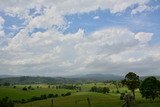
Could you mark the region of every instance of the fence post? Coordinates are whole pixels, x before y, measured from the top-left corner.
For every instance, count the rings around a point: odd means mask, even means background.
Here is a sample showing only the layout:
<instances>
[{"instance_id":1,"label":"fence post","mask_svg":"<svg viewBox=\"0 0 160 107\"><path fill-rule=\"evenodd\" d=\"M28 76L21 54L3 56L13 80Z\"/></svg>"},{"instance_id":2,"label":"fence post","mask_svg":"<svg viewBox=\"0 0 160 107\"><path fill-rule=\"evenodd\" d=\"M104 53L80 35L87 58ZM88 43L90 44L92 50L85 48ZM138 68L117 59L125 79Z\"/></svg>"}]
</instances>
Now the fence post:
<instances>
[{"instance_id":1,"label":"fence post","mask_svg":"<svg viewBox=\"0 0 160 107\"><path fill-rule=\"evenodd\" d=\"M77 104L77 100L76 99L75 104Z\"/></svg>"},{"instance_id":2,"label":"fence post","mask_svg":"<svg viewBox=\"0 0 160 107\"><path fill-rule=\"evenodd\" d=\"M51 107L53 107L53 99L51 99Z\"/></svg>"},{"instance_id":3,"label":"fence post","mask_svg":"<svg viewBox=\"0 0 160 107\"><path fill-rule=\"evenodd\" d=\"M88 106L91 107L90 99L88 98L87 97Z\"/></svg>"}]
</instances>

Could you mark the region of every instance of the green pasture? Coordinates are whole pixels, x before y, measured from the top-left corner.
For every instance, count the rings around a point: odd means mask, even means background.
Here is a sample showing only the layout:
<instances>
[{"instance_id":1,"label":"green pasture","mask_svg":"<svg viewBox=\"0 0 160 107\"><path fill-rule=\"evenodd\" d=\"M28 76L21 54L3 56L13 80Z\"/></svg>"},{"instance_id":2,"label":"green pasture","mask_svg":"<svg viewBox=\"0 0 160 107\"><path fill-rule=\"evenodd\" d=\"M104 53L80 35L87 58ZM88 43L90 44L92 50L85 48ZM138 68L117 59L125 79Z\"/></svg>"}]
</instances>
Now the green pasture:
<instances>
[{"instance_id":1,"label":"green pasture","mask_svg":"<svg viewBox=\"0 0 160 107\"><path fill-rule=\"evenodd\" d=\"M121 107L124 102L120 100L120 94L116 92L117 90L115 85L110 83L106 84L102 83L88 83L90 84L86 84L78 85L82 88L81 92L77 92L76 90L58 89L52 88L54 85L49 86L52 87L48 89L48 85L42 84L31 85L34 89L34 90L23 91L22 88L26 86L26 87L31 86L29 85L16 85L16 88L13 88L13 86L7 87L1 86L0 89L0 99L6 96L8 96L10 99L15 100L28 99L33 97L34 96L39 96L43 94L59 94L59 97L53 99L53 103L54 106L52 107L88 107L87 97L88 98L90 99L91 107ZM136 90L136 100L132 105L132 107L160 107L160 100L158 99L157 98L155 102L148 100L147 102L147 100L142 98L140 92L139 94L139 90ZM41 100L27 103L23 104L16 104L16 106L14 107L51 107L51 101L52 99L48 99L44 100ZM101 87L109 87L110 89L110 93L107 94L103 94L99 93L89 92L90 88L94 86ZM120 93L128 91L126 92L130 93L130 91L125 87L120 87L119 89ZM61 94L64 93L68 93L66 92L70 92L72 93L71 96L62 97ZM37 88L38 85L41 88Z\"/></svg>"},{"instance_id":2,"label":"green pasture","mask_svg":"<svg viewBox=\"0 0 160 107\"><path fill-rule=\"evenodd\" d=\"M0 99L5 97L9 97L9 99L14 100L29 99L33 97L34 96L40 96L44 94L48 95L49 94L58 94L60 97L60 95L68 92L72 92L73 93L77 91L62 89L60 89L56 90L58 89L46 88L34 88L34 90L23 91L22 88L25 86L19 86L15 88L11 87L0 87Z\"/></svg>"},{"instance_id":3,"label":"green pasture","mask_svg":"<svg viewBox=\"0 0 160 107\"><path fill-rule=\"evenodd\" d=\"M60 97L53 99L53 104L54 106L52 107L89 107L87 102L87 98L89 98L91 103L91 107L121 107L124 102L120 100L119 99L119 94L112 93L108 94L95 93L91 92L77 92L79 93L74 93L70 96L64 97ZM147 102L144 98L143 100L138 92L137 94L136 92L137 98L136 102L133 103L131 107L159 107L160 103L158 100L154 102L148 101ZM17 104L16 107L51 107L51 101L52 99L46 99L48 100L37 101L24 104ZM76 102L77 100L77 104Z\"/></svg>"}]
</instances>

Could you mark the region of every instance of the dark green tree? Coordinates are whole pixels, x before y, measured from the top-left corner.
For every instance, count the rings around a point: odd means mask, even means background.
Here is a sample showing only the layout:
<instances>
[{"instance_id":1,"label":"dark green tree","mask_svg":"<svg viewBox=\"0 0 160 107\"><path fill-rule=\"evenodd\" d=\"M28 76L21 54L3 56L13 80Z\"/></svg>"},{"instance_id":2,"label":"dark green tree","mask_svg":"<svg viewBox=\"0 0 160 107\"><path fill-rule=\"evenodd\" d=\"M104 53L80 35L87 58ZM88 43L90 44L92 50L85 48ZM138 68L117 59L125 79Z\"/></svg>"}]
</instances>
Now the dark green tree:
<instances>
[{"instance_id":1,"label":"dark green tree","mask_svg":"<svg viewBox=\"0 0 160 107\"><path fill-rule=\"evenodd\" d=\"M108 93L109 93L110 89L107 87L103 87L102 89L102 93L105 93L103 94Z\"/></svg>"},{"instance_id":2,"label":"dark green tree","mask_svg":"<svg viewBox=\"0 0 160 107\"><path fill-rule=\"evenodd\" d=\"M28 89L31 90L32 88L31 84L29 87L28 85Z\"/></svg>"},{"instance_id":3,"label":"dark green tree","mask_svg":"<svg viewBox=\"0 0 160 107\"><path fill-rule=\"evenodd\" d=\"M10 86L10 83L6 82L2 85L6 86Z\"/></svg>"},{"instance_id":4,"label":"dark green tree","mask_svg":"<svg viewBox=\"0 0 160 107\"><path fill-rule=\"evenodd\" d=\"M140 92L142 95L142 97L145 97L146 99L150 99L154 100L157 96L158 98L158 96L160 93L160 81L156 79L156 78L152 76L153 77L149 77L147 78L143 81L142 82L140 86Z\"/></svg>"},{"instance_id":5,"label":"dark green tree","mask_svg":"<svg viewBox=\"0 0 160 107\"><path fill-rule=\"evenodd\" d=\"M126 80L124 78L121 82L122 86L125 86L126 84Z\"/></svg>"},{"instance_id":6,"label":"dark green tree","mask_svg":"<svg viewBox=\"0 0 160 107\"><path fill-rule=\"evenodd\" d=\"M124 78L123 83L127 86L129 90L131 90L132 93L135 100L135 91L138 87L139 89L140 83L139 76L136 74L132 72L130 72L125 76L125 80Z\"/></svg>"},{"instance_id":7,"label":"dark green tree","mask_svg":"<svg viewBox=\"0 0 160 107\"><path fill-rule=\"evenodd\" d=\"M0 107L14 107L14 102L8 99L10 98L6 97L1 99L0 100Z\"/></svg>"},{"instance_id":8,"label":"dark green tree","mask_svg":"<svg viewBox=\"0 0 160 107\"><path fill-rule=\"evenodd\" d=\"M22 88L23 91L27 91L27 87L26 86Z\"/></svg>"}]
</instances>

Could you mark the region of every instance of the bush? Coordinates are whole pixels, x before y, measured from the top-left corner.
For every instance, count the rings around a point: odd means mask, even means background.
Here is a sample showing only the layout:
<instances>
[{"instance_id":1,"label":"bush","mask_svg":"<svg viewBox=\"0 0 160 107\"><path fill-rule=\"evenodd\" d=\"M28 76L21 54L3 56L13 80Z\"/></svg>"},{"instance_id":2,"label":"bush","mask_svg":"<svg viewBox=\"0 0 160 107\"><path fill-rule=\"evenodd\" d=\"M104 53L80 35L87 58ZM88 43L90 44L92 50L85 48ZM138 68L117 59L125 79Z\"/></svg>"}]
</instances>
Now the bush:
<instances>
[{"instance_id":1,"label":"bush","mask_svg":"<svg viewBox=\"0 0 160 107\"><path fill-rule=\"evenodd\" d=\"M6 82L2 85L6 86L10 86L10 83Z\"/></svg>"},{"instance_id":2,"label":"bush","mask_svg":"<svg viewBox=\"0 0 160 107\"><path fill-rule=\"evenodd\" d=\"M28 88L30 91L32 87L30 86L28 86Z\"/></svg>"},{"instance_id":3,"label":"bush","mask_svg":"<svg viewBox=\"0 0 160 107\"><path fill-rule=\"evenodd\" d=\"M44 93L44 95L41 95L41 99L44 100L42 99L47 99L47 97Z\"/></svg>"},{"instance_id":4,"label":"bush","mask_svg":"<svg viewBox=\"0 0 160 107\"><path fill-rule=\"evenodd\" d=\"M34 96L29 100L32 101L43 100L41 99L43 98Z\"/></svg>"},{"instance_id":5,"label":"bush","mask_svg":"<svg viewBox=\"0 0 160 107\"><path fill-rule=\"evenodd\" d=\"M62 94L60 95L64 97L66 95Z\"/></svg>"},{"instance_id":6,"label":"bush","mask_svg":"<svg viewBox=\"0 0 160 107\"><path fill-rule=\"evenodd\" d=\"M0 107L14 107L14 102L8 99L10 98L6 97L4 99L3 97L1 101L0 99Z\"/></svg>"},{"instance_id":7,"label":"bush","mask_svg":"<svg viewBox=\"0 0 160 107\"><path fill-rule=\"evenodd\" d=\"M25 87L21 89L24 91L27 91L27 87Z\"/></svg>"},{"instance_id":8,"label":"bush","mask_svg":"<svg viewBox=\"0 0 160 107\"><path fill-rule=\"evenodd\" d=\"M71 92L67 92L66 94L61 94L61 96L64 96L62 97L67 96L71 95Z\"/></svg>"},{"instance_id":9,"label":"bush","mask_svg":"<svg viewBox=\"0 0 160 107\"><path fill-rule=\"evenodd\" d=\"M120 93L120 91L118 90L115 92Z\"/></svg>"},{"instance_id":10,"label":"bush","mask_svg":"<svg viewBox=\"0 0 160 107\"><path fill-rule=\"evenodd\" d=\"M55 89L66 89L73 90L77 90L81 91L81 87L74 85L60 85L55 87L57 88Z\"/></svg>"},{"instance_id":11,"label":"bush","mask_svg":"<svg viewBox=\"0 0 160 107\"><path fill-rule=\"evenodd\" d=\"M71 92L68 92L64 95L67 96L71 95Z\"/></svg>"},{"instance_id":12,"label":"bush","mask_svg":"<svg viewBox=\"0 0 160 107\"><path fill-rule=\"evenodd\" d=\"M31 90L34 90L34 88L31 88Z\"/></svg>"},{"instance_id":13,"label":"bush","mask_svg":"<svg viewBox=\"0 0 160 107\"><path fill-rule=\"evenodd\" d=\"M93 92L97 92L105 94L105 93L109 93L110 89L107 87L98 87L94 86L92 87L91 87L90 91Z\"/></svg>"},{"instance_id":14,"label":"bush","mask_svg":"<svg viewBox=\"0 0 160 107\"><path fill-rule=\"evenodd\" d=\"M105 93L109 93L110 89L107 87L103 87L101 90L101 92L105 94Z\"/></svg>"},{"instance_id":15,"label":"bush","mask_svg":"<svg viewBox=\"0 0 160 107\"><path fill-rule=\"evenodd\" d=\"M55 97L54 94L50 94L49 93L48 98L54 98Z\"/></svg>"},{"instance_id":16,"label":"bush","mask_svg":"<svg viewBox=\"0 0 160 107\"><path fill-rule=\"evenodd\" d=\"M23 99L22 98L21 103L25 103L26 101L27 100Z\"/></svg>"},{"instance_id":17,"label":"bush","mask_svg":"<svg viewBox=\"0 0 160 107\"><path fill-rule=\"evenodd\" d=\"M58 97L58 94L55 94L55 97Z\"/></svg>"}]
</instances>

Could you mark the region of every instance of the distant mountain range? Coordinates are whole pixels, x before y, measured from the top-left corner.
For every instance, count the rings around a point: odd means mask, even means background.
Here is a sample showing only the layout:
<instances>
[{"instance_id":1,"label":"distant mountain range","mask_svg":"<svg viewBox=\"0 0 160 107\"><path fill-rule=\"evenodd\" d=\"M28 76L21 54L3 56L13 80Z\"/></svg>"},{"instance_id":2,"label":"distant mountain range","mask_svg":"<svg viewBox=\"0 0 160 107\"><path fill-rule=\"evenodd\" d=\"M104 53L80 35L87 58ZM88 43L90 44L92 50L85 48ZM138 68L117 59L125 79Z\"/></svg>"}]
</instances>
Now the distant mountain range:
<instances>
[{"instance_id":1,"label":"distant mountain range","mask_svg":"<svg viewBox=\"0 0 160 107\"><path fill-rule=\"evenodd\" d=\"M47 84L54 83L76 83L87 82L100 81L115 80L120 80L124 78L121 76L109 74L87 74L85 75L76 75L65 77L50 77L34 76L17 76L13 75L15 76L9 75L0 75L0 83L2 84L6 82L19 84L27 84L42 83L49 83Z\"/></svg>"},{"instance_id":2,"label":"distant mountain range","mask_svg":"<svg viewBox=\"0 0 160 107\"><path fill-rule=\"evenodd\" d=\"M10 75L0 75L0 78L5 78L14 77L18 77L20 76Z\"/></svg>"},{"instance_id":3,"label":"distant mountain range","mask_svg":"<svg viewBox=\"0 0 160 107\"><path fill-rule=\"evenodd\" d=\"M110 74L87 74L85 75L76 75L64 77L50 77L34 76L24 76L8 75L0 75L0 84L2 84L6 82L20 84L28 84L41 83L45 83L49 84L54 83L64 83L62 84L69 83L73 83L90 82L99 81L116 80L121 80L125 78L122 76ZM143 76L139 78L141 79L142 80L148 76ZM160 76L155 76L159 79L160 79Z\"/></svg>"},{"instance_id":4,"label":"distant mountain range","mask_svg":"<svg viewBox=\"0 0 160 107\"><path fill-rule=\"evenodd\" d=\"M63 77L60 78L72 78L77 79L75 78L80 79L84 79L99 80L118 80L123 79L123 76L116 75L110 74L88 74L84 75L75 75ZM24 76L12 75L0 75L0 78L7 78L18 77L22 77ZM26 76L29 77L43 77L41 76ZM51 78L58 78L56 77L48 77Z\"/></svg>"},{"instance_id":5,"label":"distant mountain range","mask_svg":"<svg viewBox=\"0 0 160 107\"><path fill-rule=\"evenodd\" d=\"M125 77L117 75L109 74L88 74L84 75L75 75L67 77L69 78L74 78L85 79L96 80L100 81L113 80L120 80L124 78Z\"/></svg>"}]
</instances>

